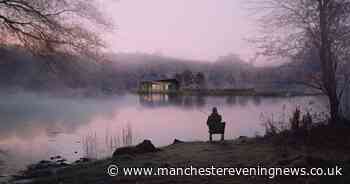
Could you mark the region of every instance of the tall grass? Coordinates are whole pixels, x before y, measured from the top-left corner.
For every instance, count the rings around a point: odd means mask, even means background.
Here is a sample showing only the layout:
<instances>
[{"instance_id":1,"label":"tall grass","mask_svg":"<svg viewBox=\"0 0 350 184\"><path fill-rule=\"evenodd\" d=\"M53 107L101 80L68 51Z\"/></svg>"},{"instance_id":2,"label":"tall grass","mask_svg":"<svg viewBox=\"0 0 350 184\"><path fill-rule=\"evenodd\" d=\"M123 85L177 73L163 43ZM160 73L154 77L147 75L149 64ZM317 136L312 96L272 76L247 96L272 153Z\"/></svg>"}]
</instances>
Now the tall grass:
<instances>
[{"instance_id":1,"label":"tall grass","mask_svg":"<svg viewBox=\"0 0 350 184\"><path fill-rule=\"evenodd\" d=\"M265 129L265 134L266 136L275 135L279 133L289 129L289 127L287 123L286 124L287 118L286 105L283 105L282 108L282 112L276 115L274 113L268 114L261 113L260 118Z\"/></svg>"},{"instance_id":2,"label":"tall grass","mask_svg":"<svg viewBox=\"0 0 350 184\"><path fill-rule=\"evenodd\" d=\"M105 144L108 151L109 152L113 152L116 148L120 147L121 143L120 142L120 137L117 135L110 135L106 134L105 137Z\"/></svg>"},{"instance_id":3,"label":"tall grass","mask_svg":"<svg viewBox=\"0 0 350 184\"><path fill-rule=\"evenodd\" d=\"M110 133L108 128L107 128L103 139L100 135L99 137L96 132L90 133L89 133L82 138L82 147L84 155L82 155L86 158L97 159L103 151L102 150L106 151L108 155L109 154L113 153L116 148L126 146L131 146L133 143L133 135L132 128L130 123L129 123L125 126L127 127L122 128L120 134L112 134ZM104 139L104 143L103 145L103 141Z\"/></svg>"},{"instance_id":4,"label":"tall grass","mask_svg":"<svg viewBox=\"0 0 350 184\"><path fill-rule=\"evenodd\" d=\"M132 145L133 141L132 133L132 129L130 123L128 123L126 128L123 128L122 131L123 144L124 146L128 146Z\"/></svg>"},{"instance_id":5,"label":"tall grass","mask_svg":"<svg viewBox=\"0 0 350 184\"><path fill-rule=\"evenodd\" d=\"M109 133L109 129L107 128L106 127L105 136L105 145L107 152L111 153L117 148L121 146L120 139L120 135L116 135L112 134Z\"/></svg>"},{"instance_id":6,"label":"tall grass","mask_svg":"<svg viewBox=\"0 0 350 184\"><path fill-rule=\"evenodd\" d=\"M272 113L272 114L268 115L264 114L261 114L261 119L263 123L265 130L265 136L271 136L279 134L287 131L291 131L295 132L301 130L307 130L314 126L318 124L326 123L329 118L328 114L324 112L316 112L312 113L312 108L304 108L304 112L298 105L291 114L286 111L286 106L284 105L282 109L282 112L276 115Z\"/></svg>"},{"instance_id":7,"label":"tall grass","mask_svg":"<svg viewBox=\"0 0 350 184\"><path fill-rule=\"evenodd\" d=\"M98 145L97 141L98 141L96 132L92 133L89 133L85 136L83 137L82 142L83 149L84 153L84 157L88 158L97 159L98 155L97 147Z\"/></svg>"}]
</instances>

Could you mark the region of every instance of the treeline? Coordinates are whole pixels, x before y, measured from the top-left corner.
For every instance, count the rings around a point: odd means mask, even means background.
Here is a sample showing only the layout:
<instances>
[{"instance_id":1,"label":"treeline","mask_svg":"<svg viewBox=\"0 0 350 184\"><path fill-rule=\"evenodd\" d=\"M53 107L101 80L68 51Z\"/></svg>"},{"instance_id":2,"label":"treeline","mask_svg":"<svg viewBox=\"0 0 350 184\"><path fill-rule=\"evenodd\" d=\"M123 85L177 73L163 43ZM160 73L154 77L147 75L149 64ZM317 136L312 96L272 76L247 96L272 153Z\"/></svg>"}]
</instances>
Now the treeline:
<instances>
[{"instance_id":1,"label":"treeline","mask_svg":"<svg viewBox=\"0 0 350 184\"><path fill-rule=\"evenodd\" d=\"M288 82L302 76L297 69L303 68L304 72L310 70L317 70L317 68L304 63L300 64L284 65L277 67L255 67L251 64L245 62L237 56L232 54L224 57L220 57L216 62L199 61L180 59L156 55L133 53L122 53L105 55L102 61L97 62L86 59L56 55L49 58L42 59L41 57L34 56L18 48L0 48L0 86L2 89L42 91L49 91L57 93L65 92L80 93L89 95L108 94L113 94L124 91L132 90L138 88L138 82L148 75L156 75L165 78L176 78L184 84L183 87L196 88L254 88L264 90L278 90L297 89L294 85Z\"/></svg>"},{"instance_id":2,"label":"treeline","mask_svg":"<svg viewBox=\"0 0 350 184\"><path fill-rule=\"evenodd\" d=\"M101 73L100 70L100 65L94 62L80 59L75 57L62 55L56 55L45 58L39 56L35 56L20 48L8 48L0 47L0 87L2 92L10 91L10 92L26 90L39 92L40 91L48 91L54 93L59 93L70 92L84 90L83 92L94 91L90 89L101 89L103 85L96 78L97 74Z\"/></svg>"},{"instance_id":3,"label":"treeline","mask_svg":"<svg viewBox=\"0 0 350 184\"><path fill-rule=\"evenodd\" d=\"M114 65L118 73L124 73L130 76L129 78L125 78L130 85L127 87L136 88L137 86L137 82L148 76L158 76L158 78L177 78L182 84L182 86L190 88L204 87L211 88L224 88L247 87L254 79L253 73L258 69L252 65L245 62L237 56L233 55L221 58L215 62L188 60L153 55L134 53L132 54L128 53L120 53L109 56L112 65ZM133 73L133 77L129 75Z\"/></svg>"},{"instance_id":4,"label":"treeline","mask_svg":"<svg viewBox=\"0 0 350 184\"><path fill-rule=\"evenodd\" d=\"M193 73L189 70L185 70L184 72L180 73L176 73L174 77L178 81L179 81L182 87L182 88L195 89L203 89L207 88L207 81L206 77L203 72Z\"/></svg>"}]
</instances>

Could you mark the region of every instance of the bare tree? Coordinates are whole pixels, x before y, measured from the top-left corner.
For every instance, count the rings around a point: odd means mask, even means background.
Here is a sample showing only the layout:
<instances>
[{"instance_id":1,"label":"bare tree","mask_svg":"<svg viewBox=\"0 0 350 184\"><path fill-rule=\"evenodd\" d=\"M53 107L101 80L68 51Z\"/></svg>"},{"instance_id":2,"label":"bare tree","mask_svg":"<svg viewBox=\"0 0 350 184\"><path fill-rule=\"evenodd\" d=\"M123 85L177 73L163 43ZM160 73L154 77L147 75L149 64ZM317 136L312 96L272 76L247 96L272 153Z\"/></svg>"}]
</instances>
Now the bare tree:
<instances>
[{"instance_id":1,"label":"bare tree","mask_svg":"<svg viewBox=\"0 0 350 184\"><path fill-rule=\"evenodd\" d=\"M94 0L0 0L0 44L17 44L26 48L35 53L42 55L49 55L56 52L62 52L66 53L90 55L95 53L104 47L104 43L98 33L99 31L109 29L111 24L106 19L99 9L96 6Z\"/></svg>"},{"instance_id":2,"label":"bare tree","mask_svg":"<svg viewBox=\"0 0 350 184\"><path fill-rule=\"evenodd\" d=\"M342 116L340 106L340 100L349 81L347 76L348 72L342 70L342 66L348 61L350 52L350 0L257 0L255 5L260 8L262 15L262 26L264 29L264 36L258 39L259 46L262 50L261 54L272 56L287 57L293 60L303 59L304 54L312 49L316 49L319 58L318 60L321 70L318 74L309 75L310 79L304 84L322 91L329 98L331 121L334 123L339 121Z\"/></svg>"},{"instance_id":3,"label":"bare tree","mask_svg":"<svg viewBox=\"0 0 350 184\"><path fill-rule=\"evenodd\" d=\"M203 72L198 72L198 73L194 75L194 81L200 89L205 89L206 87L206 78Z\"/></svg>"}]
</instances>

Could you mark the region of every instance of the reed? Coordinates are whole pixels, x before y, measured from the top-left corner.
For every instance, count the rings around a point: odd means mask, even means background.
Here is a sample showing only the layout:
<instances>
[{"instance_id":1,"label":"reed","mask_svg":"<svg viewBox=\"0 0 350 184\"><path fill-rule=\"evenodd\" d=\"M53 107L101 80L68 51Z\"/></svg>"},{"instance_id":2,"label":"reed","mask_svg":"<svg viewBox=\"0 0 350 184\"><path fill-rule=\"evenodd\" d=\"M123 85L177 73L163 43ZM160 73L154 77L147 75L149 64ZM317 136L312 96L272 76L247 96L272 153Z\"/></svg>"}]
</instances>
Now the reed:
<instances>
[{"instance_id":1,"label":"reed","mask_svg":"<svg viewBox=\"0 0 350 184\"><path fill-rule=\"evenodd\" d=\"M133 143L133 136L132 127L130 123L129 122L126 126L121 129L121 134L114 134L110 133L108 127L105 132L104 139L103 138L103 137L98 136L96 132L89 133L86 135L82 137L82 147L84 155L82 155L86 158L96 159L100 157L102 152L109 154L113 153L116 148L126 146L131 146ZM103 155L101 156L105 156L107 155Z\"/></svg>"},{"instance_id":2,"label":"reed","mask_svg":"<svg viewBox=\"0 0 350 184\"><path fill-rule=\"evenodd\" d=\"M96 132L92 133L89 133L85 136L82 139L82 144L84 153L84 157L88 158L97 159L98 157L98 146L97 141L98 141Z\"/></svg>"}]
</instances>

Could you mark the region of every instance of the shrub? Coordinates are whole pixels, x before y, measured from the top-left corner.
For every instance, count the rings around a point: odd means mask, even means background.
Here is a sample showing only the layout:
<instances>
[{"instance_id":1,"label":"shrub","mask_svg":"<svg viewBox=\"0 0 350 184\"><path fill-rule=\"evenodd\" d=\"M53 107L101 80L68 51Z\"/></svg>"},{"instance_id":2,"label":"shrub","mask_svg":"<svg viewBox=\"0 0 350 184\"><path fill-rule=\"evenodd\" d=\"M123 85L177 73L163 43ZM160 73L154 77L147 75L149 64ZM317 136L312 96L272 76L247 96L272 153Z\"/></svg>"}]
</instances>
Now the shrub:
<instances>
[{"instance_id":1,"label":"shrub","mask_svg":"<svg viewBox=\"0 0 350 184\"><path fill-rule=\"evenodd\" d=\"M277 120L274 118L273 113L271 116L267 116L261 115L261 118L263 122L263 126L265 127L265 136L272 136L286 132L290 132L294 134L296 134L307 133L315 124L314 119L316 119L322 121L320 117L322 116L317 113L316 112L313 116L308 110L304 115L298 106L293 112L292 116L287 121L285 117L286 116L284 111L281 116L282 117Z\"/></svg>"},{"instance_id":2,"label":"shrub","mask_svg":"<svg viewBox=\"0 0 350 184\"><path fill-rule=\"evenodd\" d=\"M301 123L300 118L300 116L301 112L299 108L297 107L293 113L292 117L289 122L290 122L291 128L291 129L293 132L299 130L300 128Z\"/></svg>"}]
</instances>

